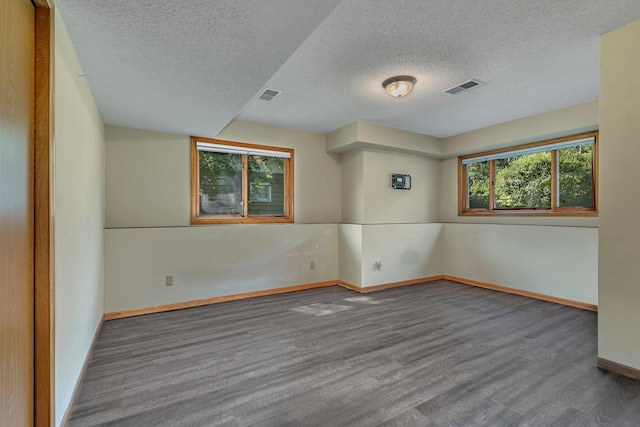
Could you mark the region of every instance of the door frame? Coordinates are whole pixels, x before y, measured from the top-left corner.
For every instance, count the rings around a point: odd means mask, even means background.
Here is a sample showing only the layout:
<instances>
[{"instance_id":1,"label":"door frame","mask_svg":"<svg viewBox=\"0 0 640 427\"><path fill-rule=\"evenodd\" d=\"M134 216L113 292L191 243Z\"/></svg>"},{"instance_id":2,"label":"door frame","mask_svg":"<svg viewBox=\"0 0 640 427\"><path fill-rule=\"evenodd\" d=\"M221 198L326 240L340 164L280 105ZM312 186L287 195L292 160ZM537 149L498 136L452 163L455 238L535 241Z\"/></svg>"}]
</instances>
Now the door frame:
<instances>
[{"instance_id":1,"label":"door frame","mask_svg":"<svg viewBox=\"0 0 640 427\"><path fill-rule=\"evenodd\" d=\"M55 386L54 377L55 370L54 307L54 246L53 205L53 76L54 28L54 0L31 0L35 7L35 99L34 146L34 376L34 423L36 427L47 427L55 425Z\"/></svg>"}]
</instances>

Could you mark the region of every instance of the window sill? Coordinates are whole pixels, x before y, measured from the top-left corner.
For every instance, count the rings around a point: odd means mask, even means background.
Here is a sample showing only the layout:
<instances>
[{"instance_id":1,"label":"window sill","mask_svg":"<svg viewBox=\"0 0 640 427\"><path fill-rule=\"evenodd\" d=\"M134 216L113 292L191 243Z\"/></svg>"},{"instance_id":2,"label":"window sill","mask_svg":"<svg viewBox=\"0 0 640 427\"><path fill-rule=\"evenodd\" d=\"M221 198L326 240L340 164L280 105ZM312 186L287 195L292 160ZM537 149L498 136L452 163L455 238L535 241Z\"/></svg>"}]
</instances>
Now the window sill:
<instances>
[{"instance_id":1,"label":"window sill","mask_svg":"<svg viewBox=\"0 0 640 427\"><path fill-rule=\"evenodd\" d=\"M293 218L285 217L251 217L247 218L241 217L211 217L201 216L203 217L191 218L191 225L223 224L262 224L285 223L294 223Z\"/></svg>"},{"instance_id":2,"label":"window sill","mask_svg":"<svg viewBox=\"0 0 640 427\"><path fill-rule=\"evenodd\" d=\"M482 217L491 216L501 217L512 216L516 217L521 216L559 217L598 217L598 212L594 210L584 209L560 209L556 210L544 209L528 209L506 210L478 210L459 211L457 216L478 216Z\"/></svg>"}]
</instances>

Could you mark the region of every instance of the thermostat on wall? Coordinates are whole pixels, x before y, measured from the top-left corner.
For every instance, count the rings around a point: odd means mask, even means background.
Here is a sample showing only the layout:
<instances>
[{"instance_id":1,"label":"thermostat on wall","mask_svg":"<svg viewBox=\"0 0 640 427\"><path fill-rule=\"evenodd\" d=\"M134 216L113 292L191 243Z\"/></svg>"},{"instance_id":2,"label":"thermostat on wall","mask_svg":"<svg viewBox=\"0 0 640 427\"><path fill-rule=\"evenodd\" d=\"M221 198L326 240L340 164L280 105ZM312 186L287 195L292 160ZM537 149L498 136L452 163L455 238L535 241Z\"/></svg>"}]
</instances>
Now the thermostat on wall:
<instances>
[{"instance_id":1,"label":"thermostat on wall","mask_svg":"<svg viewBox=\"0 0 640 427\"><path fill-rule=\"evenodd\" d=\"M392 173L392 188L396 189L409 190L411 189L411 176L407 174Z\"/></svg>"}]
</instances>

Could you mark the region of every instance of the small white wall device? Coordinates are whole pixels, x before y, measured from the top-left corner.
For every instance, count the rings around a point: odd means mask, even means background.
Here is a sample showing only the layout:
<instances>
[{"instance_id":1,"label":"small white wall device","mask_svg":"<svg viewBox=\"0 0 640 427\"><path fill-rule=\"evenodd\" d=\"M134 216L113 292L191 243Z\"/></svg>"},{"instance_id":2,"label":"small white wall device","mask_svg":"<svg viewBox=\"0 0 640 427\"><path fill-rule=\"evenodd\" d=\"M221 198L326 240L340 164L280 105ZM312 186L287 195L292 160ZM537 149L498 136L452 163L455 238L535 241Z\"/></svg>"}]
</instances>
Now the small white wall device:
<instances>
[{"instance_id":1,"label":"small white wall device","mask_svg":"<svg viewBox=\"0 0 640 427\"><path fill-rule=\"evenodd\" d=\"M392 189L408 190L412 189L411 188L411 176L407 174L393 173L392 176Z\"/></svg>"}]
</instances>

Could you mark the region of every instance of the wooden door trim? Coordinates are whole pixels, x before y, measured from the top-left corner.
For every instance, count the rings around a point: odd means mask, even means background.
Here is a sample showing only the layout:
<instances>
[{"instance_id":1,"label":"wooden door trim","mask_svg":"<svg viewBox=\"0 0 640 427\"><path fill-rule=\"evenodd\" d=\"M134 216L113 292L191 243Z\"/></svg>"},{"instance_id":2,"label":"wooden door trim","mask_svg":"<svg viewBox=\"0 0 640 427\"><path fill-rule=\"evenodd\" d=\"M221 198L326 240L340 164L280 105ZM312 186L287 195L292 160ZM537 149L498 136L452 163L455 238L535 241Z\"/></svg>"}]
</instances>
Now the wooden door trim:
<instances>
[{"instance_id":1,"label":"wooden door trim","mask_svg":"<svg viewBox=\"0 0 640 427\"><path fill-rule=\"evenodd\" d=\"M34 327L34 423L36 427L46 427L55 425L54 348L54 259L52 198L53 194L53 122L52 117L53 87L54 17L53 0L33 0L35 7L35 91L34 106L35 112L34 135Z\"/></svg>"}]
</instances>

